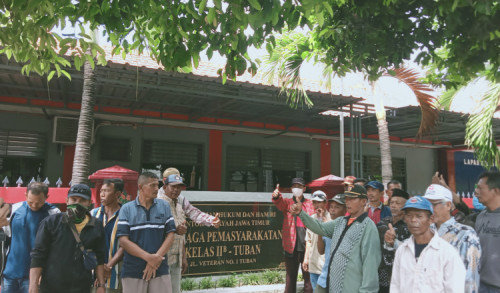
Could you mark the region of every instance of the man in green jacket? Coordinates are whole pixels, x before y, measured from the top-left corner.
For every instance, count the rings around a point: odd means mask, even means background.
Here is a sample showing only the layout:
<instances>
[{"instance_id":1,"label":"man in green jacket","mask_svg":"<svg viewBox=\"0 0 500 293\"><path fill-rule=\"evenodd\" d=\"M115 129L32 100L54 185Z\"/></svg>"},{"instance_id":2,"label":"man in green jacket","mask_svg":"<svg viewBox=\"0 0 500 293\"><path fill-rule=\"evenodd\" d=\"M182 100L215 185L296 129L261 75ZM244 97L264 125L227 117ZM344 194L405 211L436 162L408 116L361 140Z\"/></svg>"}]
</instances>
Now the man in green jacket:
<instances>
[{"instance_id":1,"label":"man in green jacket","mask_svg":"<svg viewBox=\"0 0 500 293\"><path fill-rule=\"evenodd\" d=\"M329 264L328 285L328 292L342 292L346 293L363 292L371 292L375 293L379 291L378 270L379 264L381 260L381 253L378 232L376 227L372 220L368 218L364 210L367 201L366 190L363 186L355 185L351 190L345 192L345 197L346 209L350 216L340 217L332 221L323 223L302 212L301 203L297 203L291 207L290 212L295 215L298 215L308 229L315 233L331 238L330 252L324 252L331 255Z\"/></svg>"}]
</instances>

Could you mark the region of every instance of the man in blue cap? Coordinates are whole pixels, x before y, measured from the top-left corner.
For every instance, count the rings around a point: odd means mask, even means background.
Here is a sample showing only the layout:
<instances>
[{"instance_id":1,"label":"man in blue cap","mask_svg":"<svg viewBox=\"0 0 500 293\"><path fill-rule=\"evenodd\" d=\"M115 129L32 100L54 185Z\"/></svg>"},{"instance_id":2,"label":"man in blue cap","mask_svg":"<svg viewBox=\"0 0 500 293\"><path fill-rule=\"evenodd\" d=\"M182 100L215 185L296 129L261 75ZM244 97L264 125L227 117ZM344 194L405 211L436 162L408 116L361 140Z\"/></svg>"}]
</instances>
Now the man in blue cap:
<instances>
[{"instance_id":1,"label":"man in blue cap","mask_svg":"<svg viewBox=\"0 0 500 293\"><path fill-rule=\"evenodd\" d=\"M396 293L403 292L407 293L420 292L464 292L466 271L463 263L457 251L448 242L444 240L435 232L431 228L434 219L432 204L426 199L420 196L415 196L407 200L403 208L405 215L405 221L412 236L398 247L393 267L390 289L390 293Z\"/></svg>"},{"instance_id":2,"label":"man in blue cap","mask_svg":"<svg viewBox=\"0 0 500 293\"><path fill-rule=\"evenodd\" d=\"M389 207L384 205L383 202L384 190L384 186L381 182L375 181L369 181L365 186L367 192L368 202L367 210L369 218L373 220L375 224L379 223L381 219L392 216L391 212Z\"/></svg>"}]
</instances>

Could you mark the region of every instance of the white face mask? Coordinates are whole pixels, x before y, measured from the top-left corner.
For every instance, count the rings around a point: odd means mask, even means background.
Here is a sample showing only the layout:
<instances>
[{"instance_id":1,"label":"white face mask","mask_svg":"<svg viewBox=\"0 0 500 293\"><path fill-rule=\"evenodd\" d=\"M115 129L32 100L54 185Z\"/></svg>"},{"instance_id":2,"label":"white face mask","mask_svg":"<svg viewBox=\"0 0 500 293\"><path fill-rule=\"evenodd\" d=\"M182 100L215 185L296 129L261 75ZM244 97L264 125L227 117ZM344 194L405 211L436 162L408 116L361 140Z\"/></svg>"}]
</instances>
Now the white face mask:
<instances>
[{"instance_id":1,"label":"white face mask","mask_svg":"<svg viewBox=\"0 0 500 293\"><path fill-rule=\"evenodd\" d=\"M299 197L302 196L303 192L303 189L301 188L292 188L292 192L295 197Z\"/></svg>"}]
</instances>

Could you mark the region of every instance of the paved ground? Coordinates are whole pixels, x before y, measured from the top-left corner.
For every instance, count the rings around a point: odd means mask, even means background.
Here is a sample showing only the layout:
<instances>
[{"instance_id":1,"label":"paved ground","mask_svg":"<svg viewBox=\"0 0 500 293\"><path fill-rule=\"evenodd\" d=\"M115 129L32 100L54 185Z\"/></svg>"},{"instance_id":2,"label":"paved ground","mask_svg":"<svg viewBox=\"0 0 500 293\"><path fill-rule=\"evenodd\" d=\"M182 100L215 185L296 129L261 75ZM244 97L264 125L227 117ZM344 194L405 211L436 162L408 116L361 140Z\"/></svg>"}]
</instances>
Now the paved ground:
<instances>
[{"instance_id":1,"label":"paved ground","mask_svg":"<svg viewBox=\"0 0 500 293\"><path fill-rule=\"evenodd\" d=\"M276 284L274 285L266 285L246 286L230 288L223 288L209 289L189 291L184 291L182 292L191 293L245 293L280 293L284 292L285 284ZM303 292L303 282L299 282L301 283L297 283L297 292Z\"/></svg>"}]
</instances>

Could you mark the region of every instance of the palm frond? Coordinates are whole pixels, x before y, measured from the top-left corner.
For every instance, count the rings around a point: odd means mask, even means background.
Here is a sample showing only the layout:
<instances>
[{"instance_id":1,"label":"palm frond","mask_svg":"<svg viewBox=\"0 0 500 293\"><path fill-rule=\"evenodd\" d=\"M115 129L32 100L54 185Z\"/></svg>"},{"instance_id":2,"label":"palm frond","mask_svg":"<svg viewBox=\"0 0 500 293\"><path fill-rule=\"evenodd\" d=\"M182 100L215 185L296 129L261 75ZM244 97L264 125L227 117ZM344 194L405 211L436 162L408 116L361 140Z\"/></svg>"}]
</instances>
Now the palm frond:
<instances>
[{"instance_id":1,"label":"palm frond","mask_svg":"<svg viewBox=\"0 0 500 293\"><path fill-rule=\"evenodd\" d=\"M271 46L271 52L264 57L264 67L262 71L264 79L267 83L273 85L277 83L280 88L280 94L284 94L287 98L287 104L294 108L304 105L311 108L313 105L304 88L301 79L300 70L305 61L309 59L312 51L310 47L308 38L302 34L293 32L285 35L277 41L276 46Z\"/></svg>"},{"instance_id":2,"label":"palm frond","mask_svg":"<svg viewBox=\"0 0 500 293\"><path fill-rule=\"evenodd\" d=\"M407 85L412 90L416 97L421 109L422 115L421 121L417 136L419 138L429 134L435 127L437 123L439 115L439 110L436 104L436 99L433 95L429 94L433 90L430 86L419 81L418 74L415 70L407 68L398 68L393 71L396 73L394 77Z\"/></svg>"},{"instance_id":3,"label":"palm frond","mask_svg":"<svg viewBox=\"0 0 500 293\"><path fill-rule=\"evenodd\" d=\"M467 145L475 150L476 158L488 169L494 166L499 166L500 154L494 135L492 125L493 116L496 111L500 101L500 83L491 84L490 88L486 93L481 100L480 109L470 116L466 126L465 144Z\"/></svg>"},{"instance_id":4,"label":"palm frond","mask_svg":"<svg viewBox=\"0 0 500 293\"><path fill-rule=\"evenodd\" d=\"M452 103L456 95L464 86L463 85L457 88L452 88L443 93L437 100L439 109L440 108L449 111Z\"/></svg>"}]
</instances>

